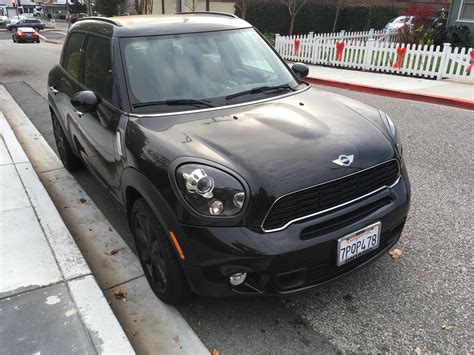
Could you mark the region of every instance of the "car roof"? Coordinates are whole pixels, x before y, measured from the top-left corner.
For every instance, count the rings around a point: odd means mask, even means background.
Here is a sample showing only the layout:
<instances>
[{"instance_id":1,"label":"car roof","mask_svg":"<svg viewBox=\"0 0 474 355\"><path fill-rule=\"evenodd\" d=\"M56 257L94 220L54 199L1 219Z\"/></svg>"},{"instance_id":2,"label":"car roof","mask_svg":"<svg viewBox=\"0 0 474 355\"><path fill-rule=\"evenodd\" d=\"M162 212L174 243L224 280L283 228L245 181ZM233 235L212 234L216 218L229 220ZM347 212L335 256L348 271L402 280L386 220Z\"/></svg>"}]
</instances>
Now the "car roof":
<instances>
[{"instance_id":1,"label":"car roof","mask_svg":"<svg viewBox=\"0 0 474 355\"><path fill-rule=\"evenodd\" d=\"M118 37L127 37L184 33L204 32L211 31L227 30L252 27L249 23L233 15L224 13L203 13L196 12L192 13L183 13L172 15L147 15L121 16L108 18L102 17L88 17L78 20L71 29L85 30L104 33L104 29L108 27L112 35Z\"/></svg>"},{"instance_id":2,"label":"car roof","mask_svg":"<svg viewBox=\"0 0 474 355\"><path fill-rule=\"evenodd\" d=\"M35 32L33 28L29 27L20 27L19 26L18 31L25 32Z\"/></svg>"}]
</instances>

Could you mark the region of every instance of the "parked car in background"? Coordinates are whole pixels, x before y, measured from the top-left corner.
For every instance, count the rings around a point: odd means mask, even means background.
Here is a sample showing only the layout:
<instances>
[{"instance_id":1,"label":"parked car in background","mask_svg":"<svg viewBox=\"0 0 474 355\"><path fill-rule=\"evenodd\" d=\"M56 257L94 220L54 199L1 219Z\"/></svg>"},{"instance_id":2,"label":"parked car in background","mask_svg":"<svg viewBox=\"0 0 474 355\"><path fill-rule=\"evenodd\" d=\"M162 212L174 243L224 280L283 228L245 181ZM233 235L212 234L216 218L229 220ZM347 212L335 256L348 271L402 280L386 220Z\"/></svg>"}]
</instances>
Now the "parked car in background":
<instances>
[{"instance_id":1,"label":"parked car in background","mask_svg":"<svg viewBox=\"0 0 474 355\"><path fill-rule=\"evenodd\" d=\"M48 98L55 138L60 158L67 170L72 170L87 166L127 213L137 252L146 277L157 296L167 303L182 303L194 292L213 297L272 294L287 295L306 291L349 274L383 255L399 241L408 214L411 194L403 151L395 125L384 112L349 98L318 89L303 80L310 72L306 64L296 63L290 68L252 25L233 15L220 13L186 13L166 16L133 16L81 19L70 28L59 63L48 74Z\"/></svg>"},{"instance_id":2,"label":"parked car in background","mask_svg":"<svg viewBox=\"0 0 474 355\"><path fill-rule=\"evenodd\" d=\"M5 26L9 24L10 23L10 19L6 16L0 16L0 26Z\"/></svg>"},{"instance_id":3,"label":"parked car in background","mask_svg":"<svg viewBox=\"0 0 474 355\"><path fill-rule=\"evenodd\" d=\"M390 20L384 28L385 29L390 31L393 32L397 31L406 25L408 26L410 30L413 30L414 23L415 21L415 17L413 16L400 16L391 20Z\"/></svg>"},{"instance_id":4,"label":"parked car in background","mask_svg":"<svg viewBox=\"0 0 474 355\"><path fill-rule=\"evenodd\" d=\"M37 6L34 8L33 15L34 16L43 16L43 7L41 6Z\"/></svg>"},{"instance_id":5,"label":"parked car in background","mask_svg":"<svg viewBox=\"0 0 474 355\"><path fill-rule=\"evenodd\" d=\"M76 22L77 22L78 19L83 18L89 16L85 13L77 13L75 14L71 14L70 17L70 23L73 24Z\"/></svg>"},{"instance_id":6,"label":"parked car in background","mask_svg":"<svg viewBox=\"0 0 474 355\"><path fill-rule=\"evenodd\" d=\"M10 19L10 24L15 24L21 20L25 20L26 18L25 16L17 15L19 16L15 16Z\"/></svg>"},{"instance_id":7,"label":"parked car in background","mask_svg":"<svg viewBox=\"0 0 474 355\"><path fill-rule=\"evenodd\" d=\"M12 34L12 36L13 42L20 43L40 43L40 40L39 33L33 29L28 27L19 27L16 32Z\"/></svg>"},{"instance_id":8,"label":"parked car in background","mask_svg":"<svg viewBox=\"0 0 474 355\"><path fill-rule=\"evenodd\" d=\"M44 24L41 20L37 19L23 19L13 24L11 23L7 26L7 30L12 31L10 32L15 32L21 27L28 27L33 29L37 32L38 32L45 29L45 25Z\"/></svg>"}]
</instances>

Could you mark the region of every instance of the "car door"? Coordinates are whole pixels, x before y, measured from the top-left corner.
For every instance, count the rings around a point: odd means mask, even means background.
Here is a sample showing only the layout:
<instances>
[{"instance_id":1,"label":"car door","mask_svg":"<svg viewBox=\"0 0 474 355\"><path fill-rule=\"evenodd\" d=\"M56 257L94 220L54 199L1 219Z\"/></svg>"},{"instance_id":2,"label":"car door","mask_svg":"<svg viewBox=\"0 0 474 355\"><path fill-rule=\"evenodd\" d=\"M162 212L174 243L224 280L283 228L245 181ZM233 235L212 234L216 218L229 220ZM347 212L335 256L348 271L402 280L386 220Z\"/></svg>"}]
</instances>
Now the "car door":
<instances>
[{"instance_id":1,"label":"car door","mask_svg":"<svg viewBox=\"0 0 474 355\"><path fill-rule=\"evenodd\" d=\"M82 74L83 89L93 91L99 98L99 103L96 111L90 113L76 114L75 120L79 131L78 138L81 145L81 153L89 168L103 184L115 197L119 197L119 180L117 172L117 161L114 149L116 136L116 131L120 113L112 103L112 96L113 80L111 60L111 42L110 38L92 34L88 34L83 61Z\"/></svg>"},{"instance_id":2,"label":"car door","mask_svg":"<svg viewBox=\"0 0 474 355\"><path fill-rule=\"evenodd\" d=\"M72 32L69 35L64 46L60 63L51 70L48 83L49 87L49 91L48 95L54 111L62 126L64 131L70 142L71 146L76 147L74 140L74 122L73 117L77 115L72 106L70 101L72 96L82 89L80 84L82 69L82 59L83 47L85 44L86 34L82 32Z\"/></svg>"}]
</instances>

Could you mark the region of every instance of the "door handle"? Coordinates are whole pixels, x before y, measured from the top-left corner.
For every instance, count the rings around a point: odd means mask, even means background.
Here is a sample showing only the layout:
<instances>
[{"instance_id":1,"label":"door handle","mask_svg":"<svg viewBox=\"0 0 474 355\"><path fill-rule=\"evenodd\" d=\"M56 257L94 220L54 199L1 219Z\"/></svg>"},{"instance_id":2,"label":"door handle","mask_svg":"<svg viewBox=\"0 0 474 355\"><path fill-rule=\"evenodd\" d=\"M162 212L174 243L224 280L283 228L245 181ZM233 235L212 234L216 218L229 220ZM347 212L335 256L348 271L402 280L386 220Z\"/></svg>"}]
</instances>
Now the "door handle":
<instances>
[{"instance_id":1,"label":"door handle","mask_svg":"<svg viewBox=\"0 0 474 355\"><path fill-rule=\"evenodd\" d=\"M52 86L48 88L50 89L49 90L52 94L56 95L59 91L53 86Z\"/></svg>"}]
</instances>

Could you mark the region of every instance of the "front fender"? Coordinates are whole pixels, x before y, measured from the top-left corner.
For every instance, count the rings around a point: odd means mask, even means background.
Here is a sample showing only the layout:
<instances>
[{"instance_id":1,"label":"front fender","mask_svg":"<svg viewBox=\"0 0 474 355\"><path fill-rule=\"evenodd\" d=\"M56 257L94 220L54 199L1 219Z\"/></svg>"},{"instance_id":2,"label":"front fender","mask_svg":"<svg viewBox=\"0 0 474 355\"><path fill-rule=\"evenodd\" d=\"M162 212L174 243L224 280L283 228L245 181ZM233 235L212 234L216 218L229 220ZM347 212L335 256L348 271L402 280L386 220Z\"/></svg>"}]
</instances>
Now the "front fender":
<instances>
[{"instance_id":1,"label":"front fender","mask_svg":"<svg viewBox=\"0 0 474 355\"><path fill-rule=\"evenodd\" d=\"M184 264L193 264L192 255L189 249L186 237L175 216L168 204L161 194L145 176L140 172L132 167L128 167L123 172L121 178L121 188L123 201L125 201L129 225L131 228L130 211L133 203L131 200L132 194L130 193L131 189L135 190L147 203L151 208L164 228L168 238L169 238L168 231L172 231L176 237L185 256Z\"/></svg>"}]
</instances>

